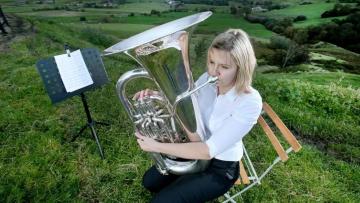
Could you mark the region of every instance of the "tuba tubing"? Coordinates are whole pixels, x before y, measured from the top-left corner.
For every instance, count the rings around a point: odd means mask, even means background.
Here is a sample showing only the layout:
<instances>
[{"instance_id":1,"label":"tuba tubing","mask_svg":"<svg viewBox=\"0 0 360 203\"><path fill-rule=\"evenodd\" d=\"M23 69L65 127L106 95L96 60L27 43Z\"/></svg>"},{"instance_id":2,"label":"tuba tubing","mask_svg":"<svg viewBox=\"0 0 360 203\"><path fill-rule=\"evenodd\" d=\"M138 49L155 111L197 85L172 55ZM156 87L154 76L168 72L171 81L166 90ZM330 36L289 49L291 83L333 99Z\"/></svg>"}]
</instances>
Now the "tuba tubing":
<instances>
[{"instance_id":1,"label":"tuba tubing","mask_svg":"<svg viewBox=\"0 0 360 203\"><path fill-rule=\"evenodd\" d=\"M117 93L121 102L134 125L134 129L146 136L161 142L170 142L178 143L189 142L188 133L204 132L204 125L202 121L196 94L198 90L207 85L215 82L217 78L209 77L207 82L196 87L193 79L189 61L189 41L190 35L194 28L194 26L208 18L213 13L209 12L202 12L173 21L153 28L124 40L106 49L104 55L109 55L119 53L125 53L142 67L124 73L119 79L116 85ZM155 162L155 164L160 173L165 174L171 173L176 174L184 174L200 172L206 169L209 162L208 160L192 160L179 158L172 156L159 153L149 153ZM126 95L126 87L128 82L137 78L146 78L152 80L161 94L161 96L153 96L147 97L140 101L130 101Z\"/></svg>"},{"instance_id":2,"label":"tuba tubing","mask_svg":"<svg viewBox=\"0 0 360 203\"><path fill-rule=\"evenodd\" d=\"M165 155L158 153L151 152L150 154L152 158L156 162L156 167L160 173L165 175L169 173L180 175L184 174L193 173L205 170L209 164L209 160L187 160L183 159L179 162L173 159L169 158ZM136 123L136 116L134 114L133 106L129 100L126 95L126 86L128 82L134 79L141 78L145 78L153 80L150 76L148 72L143 68L139 68L127 72L122 75L118 80L116 86L117 93L121 102L125 108L127 112L133 123ZM202 88L209 84L213 83L217 81L217 77L209 77L207 81L196 88L190 91L185 92L180 95L173 106L176 106L177 103L186 98L189 97L197 91ZM163 101L162 96L150 96L154 99L158 100ZM135 130L140 130L134 125ZM176 114L172 115L176 117Z\"/></svg>"}]
</instances>

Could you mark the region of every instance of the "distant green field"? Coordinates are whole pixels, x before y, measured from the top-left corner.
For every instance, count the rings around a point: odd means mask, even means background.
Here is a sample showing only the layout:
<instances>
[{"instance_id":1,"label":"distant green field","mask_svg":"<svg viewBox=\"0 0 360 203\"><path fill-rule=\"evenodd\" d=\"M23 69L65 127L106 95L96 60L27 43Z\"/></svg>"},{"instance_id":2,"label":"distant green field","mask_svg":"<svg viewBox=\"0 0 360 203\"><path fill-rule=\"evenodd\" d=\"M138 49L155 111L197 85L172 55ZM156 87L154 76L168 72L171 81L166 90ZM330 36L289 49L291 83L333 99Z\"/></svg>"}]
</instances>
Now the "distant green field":
<instances>
[{"instance_id":1,"label":"distant green field","mask_svg":"<svg viewBox=\"0 0 360 203\"><path fill-rule=\"evenodd\" d=\"M84 28L89 27L95 29L99 29L109 34L116 36L120 38L126 38L130 36L141 32L153 27L152 25L138 24L122 24L118 23L96 24L83 24L78 23L74 24L70 24L68 25L74 28Z\"/></svg>"},{"instance_id":2,"label":"distant green field","mask_svg":"<svg viewBox=\"0 0 360 203\"><path fill-rule=\"evenodd\" d=\"M169 9L169 6L165 3L158 3L153 2L149 3L131 3L119 5L118 8L112 9L96 9L90 8L85 10L87 11L94 12L105 12L109 14L120 12L124 12L129 13L133 12L134 13L150 13L152 9L153 10L161 11L165 11Z\"/></svg>"},{"instance_id":3,"label":"distant green field","mask_svg":"<svg viewBox=\"0 0 360 203\"><path fill-rule=\"evenodd\" d=\"M360 75L351 74L339 72L331 72L327 73L286 73L266 74L266 78L272 79L270 78L277 79L299 79L302 81L306 82L310 82L317 85L329 85L330 83L334 83L340 86L345 87L349 87L349 86L355 89L359 89L360 87Z\"/></svg>"},{"instance_id":4,"label":"distant green field","mask_svg":"<svg viewBox=\"0 0 360 203\"><path fill-rule=\"evenodd\" d=\"M324 11L332 9L335 3L315 3L317 4L301 5L297 5L288 7L283 9L273 10L264 13L263 15L268 16L275 17L273 18L280 17L295 17L299 15L304 15L309 19L319 18L320 16Z\"/></svg>"},{"instance_id":5,"label":"distant green field","mask_svg":"<svg viewBox=\"0 0 360 203\"><path fill-rule=\"evenodd\" d=\"M127 4L119 5L118 8L83 8L84 10L90 14L95 15L93 14L107 15L121 13L149 13L152 11L150 10L164 11L169 10L169 6L165 3L131 3ZM36 9L47 7L51 8L55 6L51 4L47 4L49 5L34 5L12 6L4 6L3 8L5 12L14 13L27 13L27 15L47 15L47 13L49 13L54 12L51 16L55 16L59 14L61 15L61 11L67 13L68 11L61 10L57 11L38 11L34 12L32 9L38 8Z\"/></svg>"},{"instance_id":6,"label":"distant green field","mask_svg":"<svg viewBox=\"0 0 360 203\"><path fill-rule=\"evenodd\" d=\"M170 21L173 20L189 15L193 14L192 13L182 12L171 12L163 14L162 14L159 16L154 15L150 16L145 16L137 14L137 15L130 17L126 17L120 19L121 23L136 24L142 24L155 25L159 25Z\"/></svg>"},{"instance_id":7,"label":"distant green field","mask_svg":"<svg viewBox=\"0 0 360 203\"><path fill-rule=\"evenodd\" d=\"M210 19L201 24L200 23L199 30L201 32L221 32L229 28L240 28L244 30L249 33L250 36L268 39L269 38L274 34L270 31L266 29L263 25L259 24L254 24L250 23L241 17L236 17L232 15L228 14L219 14L215 13Z\"/></svg>"},{"instance_id":8,"label":"distant green field","mask_svg":"<svg viewBox=\"0 0 360 203\"><path fill-rule=\"evenodd\" d=\"M229 12L229 6L215 6L211 5L197 4L185 4L185 8L190 9L192 11L194 11L196 9L207 9L211 8L215 9L216 12Z\"/></svg>"},{"instance_id":9,"label":"distant green field","mask_svg":"<svg viewBox=\"0 0 360 203\"><path fill-rule=\"evenodd\" d=\"M49 10L47 11L40 11L32 12L34 11L28 12L24 12L20 14L23 15L32 16L45 17L66 17L77 16L81 16L85 14L84 12L73 11L55 10ZM104 13L100 15L106 15L108 14Z\"/></svg>"},{"instance_id":10,"label":"distant green field","mask_svg":"<svg viewBox=\"0 0 360 203\"><path fill-rule=\"evenodd\" d=\"M266 16L274 18L293 17L295 17L299 15L305 15L307 18L307 20L294 23L295 28L296 27L306 27L312 25L316 25L324 23L331 22L331 20L336 18L341 19L345 17L323 18L321 18L321 14L324 12L333 8L335 3L328 3L318 2L320 3L315 3L307 5L294 5L284 9L274 10L260 14Z\"/></svg>"},{"instance_id":11,"label":"distant green field","mask_svg":"<svg viewBox=\"0 0 360 203\"><path fill-rule=\"evenodd\" d=\"M341 16L339 17L322 18L320 18L308 19L304 21L299 21L293 24L295 26L293 27L298 27L298 28L311 26L316 25L318 25L331 22L334 19L344 19L347 17L345 16Z\"/></svg>"},{"instance_id":12,"label":"distant green field","mask_svg":"<svg viewBox=\"0 0 360 203\"><path fill-rule=\"evenodd\" d=\"M3 11L6 13L18 13L29 12L33 12L32 9L39 8L40 8L44 6L35 5L19 6L11 6L5 5L7 6L2 6Z\"/></svg>"},{"instance_id":13,"label":"distant green field","mask_svg":"<svg viewBox=\"0 0 360 203\"><path fill-rule=\"evenodd\" d=\"M159 25L191 14L186 12L171 12L169 13L163 14L159 17L160 16L147 16L137 15L133 17L123 17L119 19L120 23L112 24L114 23L104 24L81 24L82 27L88 25L93 28L100 28L106 32L119 36L120 33L123 38L123 32L130 33L134 33L142 31L153 26ZM221 14L215 13L207 20L199 24L196 30L197 33L212 34L224 31L229 28L239 28L243 29L248 32L250 36L260 38L268 39L274 34L270 31L266 30L264 26L259 24L252 24L240 17L235 17L229 14ZM57 18L58 22L62 19ZM80 22L77 19L76 22ZM125 30L128 29L128 32Z\"/></svg>"}]
</instances>

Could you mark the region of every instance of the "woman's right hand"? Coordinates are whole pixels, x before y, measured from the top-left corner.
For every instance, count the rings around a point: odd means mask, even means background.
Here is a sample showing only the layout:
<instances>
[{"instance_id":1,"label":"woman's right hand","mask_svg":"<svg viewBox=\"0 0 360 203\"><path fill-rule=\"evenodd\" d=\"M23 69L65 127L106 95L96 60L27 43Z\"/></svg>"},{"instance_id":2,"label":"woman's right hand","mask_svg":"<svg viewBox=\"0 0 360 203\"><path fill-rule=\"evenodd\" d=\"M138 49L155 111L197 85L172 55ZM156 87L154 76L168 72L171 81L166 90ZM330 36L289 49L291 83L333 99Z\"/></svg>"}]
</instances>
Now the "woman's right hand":
<instances>
[{"instance_id":1,"label":"woman's right hand","mask_svg":"<svg viewBox=\"0 0 360 203\"><path fill-rule=\"evenodd\" d=\"M143 100L144 97L147 97L153 95L159 95L159 93L160 92L149 89L144 89L146 90L142 90L138 92L134 95L132 99L135 100Z\"/></svg>"}]
</instances>

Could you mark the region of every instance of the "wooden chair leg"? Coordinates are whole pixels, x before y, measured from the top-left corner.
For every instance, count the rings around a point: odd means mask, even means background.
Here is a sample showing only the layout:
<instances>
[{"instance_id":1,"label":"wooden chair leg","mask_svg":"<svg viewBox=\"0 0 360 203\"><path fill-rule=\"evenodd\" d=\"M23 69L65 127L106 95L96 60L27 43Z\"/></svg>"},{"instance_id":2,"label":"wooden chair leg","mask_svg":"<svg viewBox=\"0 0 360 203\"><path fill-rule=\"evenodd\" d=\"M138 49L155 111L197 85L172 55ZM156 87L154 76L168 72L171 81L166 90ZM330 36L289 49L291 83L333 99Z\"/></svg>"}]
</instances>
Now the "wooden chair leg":
<instances>
[{"instance_id":1,"label":"wooden chair leg","mask_svg":"<svg viewBox=\"0 0 360 203\"><path fill-rule=\"evenodd\" d=\"M245 170L245 168L241 160L240 160L239 164L240 168L240 175L239 179L235 182L236 185L245 184L250 184L250 180Z\"/></svg>"}]
</instances>

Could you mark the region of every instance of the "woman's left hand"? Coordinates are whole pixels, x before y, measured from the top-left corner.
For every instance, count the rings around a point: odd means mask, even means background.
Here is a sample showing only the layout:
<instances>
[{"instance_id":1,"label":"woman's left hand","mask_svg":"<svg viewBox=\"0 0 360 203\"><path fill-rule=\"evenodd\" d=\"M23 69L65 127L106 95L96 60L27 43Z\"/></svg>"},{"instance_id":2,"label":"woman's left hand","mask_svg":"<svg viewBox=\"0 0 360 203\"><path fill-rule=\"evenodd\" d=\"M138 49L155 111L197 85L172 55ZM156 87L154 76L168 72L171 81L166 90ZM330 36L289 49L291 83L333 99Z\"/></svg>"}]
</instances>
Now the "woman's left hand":
<instances>
[{"instance_id":1,"label":"woman's left hand","mask_svg":"<svg viewBox=\"0 0 360 203\"><path fill-rule=\"evenodd\" d=\"M144 136L139 132L137 130L134 135L138 138L137 141L141 149L148 152L158 152L157 149L158 144L160 144L160 143L151 138Z\"/></svg>"}]
</instances>

